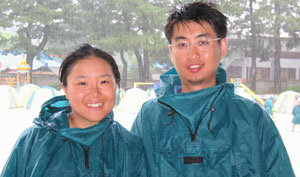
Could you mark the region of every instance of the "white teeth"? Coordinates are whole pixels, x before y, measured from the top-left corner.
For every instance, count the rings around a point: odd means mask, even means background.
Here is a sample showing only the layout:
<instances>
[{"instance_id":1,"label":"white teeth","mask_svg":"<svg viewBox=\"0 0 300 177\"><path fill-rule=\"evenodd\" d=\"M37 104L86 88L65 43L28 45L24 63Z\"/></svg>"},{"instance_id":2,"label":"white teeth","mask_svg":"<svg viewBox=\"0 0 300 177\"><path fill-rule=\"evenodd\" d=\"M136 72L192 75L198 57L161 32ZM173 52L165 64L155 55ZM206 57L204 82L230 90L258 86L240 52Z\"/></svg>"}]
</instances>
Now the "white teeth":
<instances>
[{"instance_id":1,"label":"white teeth","mask_svg":"<svg viewBox=\"0 0 300 177\"><path fill-rule=\"evenodd\" d=\"M103 105L103 103L97 103L95 104L88 104L88 106L93 107L98 107Z\"/></svg>"},{"instance_id":2,"label":"white teeth","mask_svg":"<svg viewBox=\"0 0 300 177\"><path fill-rule=\"evenodd\" d=\"M197 68L201 66L202 65L194 65L190 66L190 68Z\"/></svg>"}]
</instances>

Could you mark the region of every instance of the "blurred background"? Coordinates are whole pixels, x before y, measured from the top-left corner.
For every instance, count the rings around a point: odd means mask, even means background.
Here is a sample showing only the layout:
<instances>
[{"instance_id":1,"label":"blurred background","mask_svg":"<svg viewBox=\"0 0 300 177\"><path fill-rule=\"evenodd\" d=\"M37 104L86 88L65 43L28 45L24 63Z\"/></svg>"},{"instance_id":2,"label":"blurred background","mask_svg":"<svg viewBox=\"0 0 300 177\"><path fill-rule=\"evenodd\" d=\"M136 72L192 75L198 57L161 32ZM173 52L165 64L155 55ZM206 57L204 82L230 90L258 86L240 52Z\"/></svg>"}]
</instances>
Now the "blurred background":
<instances>
[{"instance_id":1,"label":"blurred background","mask_svg":"<svg viewBox=\"0 0 300 177\"><path fill-rule=\"evenodd\" d=\"M193 1L163 0L20 0L15 1L7 0L1 0L0 5L0 108L1 115L0 122L0 140L6 144L1 147L0 170L4 164L16 139L25 128L31 125L32 120L37 116L42 103L51 97L63 94L58 77L58 70L64 57L78 45L85 42L95 45L109 52L117 61L122 78L120 87L117 91L117 98L114 110L116 119L129 130L137 113L144 101L155 97L154 91L159 85L159 75L173 67L168 54L167 41L164 36L163 30L169 11L181 4ZM267 102L272 103L271 108L274 112L273 119L281 134L291 158L296 174L300 176L300 172L296 170L295 165L300 163L300 134L300 126L296 126L292 133L292 111L300 94L300 0L210 0L218 5L219 9L228 17L228 55L221 61L227 72L227 80L235 85L235 93L259 103L264 109Z\"/></svg>"}]
</instances>

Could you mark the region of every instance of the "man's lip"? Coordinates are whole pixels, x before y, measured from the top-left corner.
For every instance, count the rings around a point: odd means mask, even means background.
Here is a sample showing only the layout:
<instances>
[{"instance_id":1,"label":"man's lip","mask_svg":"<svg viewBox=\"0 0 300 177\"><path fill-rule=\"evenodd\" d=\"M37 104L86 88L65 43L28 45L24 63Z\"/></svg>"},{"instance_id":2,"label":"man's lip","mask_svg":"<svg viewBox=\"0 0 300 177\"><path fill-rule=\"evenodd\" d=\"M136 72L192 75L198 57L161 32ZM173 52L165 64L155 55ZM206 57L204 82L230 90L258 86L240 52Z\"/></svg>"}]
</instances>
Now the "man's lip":
<instances>
[{"instance_id":1,"label":"man's lip","mask_svg":"<svg viewBox=\"0 0 300 177\"><path fill-rule=\"evenodd\" d=\"M189 65L188 68L190 72L194 73L200 71L203 65L201 64L191 64L193 65Z\"/></svg>"}]
</instances>

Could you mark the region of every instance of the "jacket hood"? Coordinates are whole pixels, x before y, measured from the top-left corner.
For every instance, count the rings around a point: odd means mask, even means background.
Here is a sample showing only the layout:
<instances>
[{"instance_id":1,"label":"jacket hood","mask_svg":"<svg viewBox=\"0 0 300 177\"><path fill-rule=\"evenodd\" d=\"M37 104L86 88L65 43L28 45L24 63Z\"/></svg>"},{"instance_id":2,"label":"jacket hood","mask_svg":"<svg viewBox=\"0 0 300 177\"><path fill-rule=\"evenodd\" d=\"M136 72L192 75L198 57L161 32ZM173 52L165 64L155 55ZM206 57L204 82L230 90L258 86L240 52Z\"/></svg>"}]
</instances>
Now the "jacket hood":
<instances>
[{"instance_id":1,"label":"jacket hood","mask_svg":"<svg viewBox=\"0 0 300 177\"><path fill-rule=\"evenodd\" d=\"M47 130L60 135L70 140L78 143L82 145L89 146L105 132L110 126L113 122L113 112L109 113L103 120L94 126L82 129L80 128L69 128L68 116L70 115L72 110L68 101L65 96L58 96L49 100L42 105L42 108L39 114L39 117L34 120L34 123L38 126L46 129Z\"/></svg>"},{"instance_id":2,"label":"jacket hood","mask_svg":"<svg viewBox=\"0 0 300 177\"><path fill-rule=\"evenodd\" d=\"M181 86L181 81L179 76L175 68L173 68L171 69L160 76L161 84L162 86L158 89L155 91L157 96L158 97L170 93L174 93L174 88L176 88L176 86ZM217 85L221 84L226 82L226 72L222 66L221 62L216 73L216 77Z\"/></svg>"}]
</instances>

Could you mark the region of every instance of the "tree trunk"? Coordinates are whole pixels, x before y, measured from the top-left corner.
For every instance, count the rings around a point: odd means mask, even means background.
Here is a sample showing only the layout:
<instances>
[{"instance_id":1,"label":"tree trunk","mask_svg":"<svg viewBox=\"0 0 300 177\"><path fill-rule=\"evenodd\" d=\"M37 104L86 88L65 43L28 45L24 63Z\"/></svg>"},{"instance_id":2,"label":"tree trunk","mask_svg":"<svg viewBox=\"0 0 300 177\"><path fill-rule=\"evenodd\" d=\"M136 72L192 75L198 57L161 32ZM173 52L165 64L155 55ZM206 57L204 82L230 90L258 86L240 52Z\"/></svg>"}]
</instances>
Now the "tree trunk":
<instances>
[{"instance_id":1,"label":"tree trunk","mask_svg":"<svg viewBox=\"0 0 300 177\"><path fill-rule=\"evenodd\" d=\"M34 58L37 54L34 53L29 51L26 51L27 55L26 59L26 63L30 66L29 75L30 75L30 79L29 83L32 83L32 74L33 64L33 60Z\"/></svg>"},{"instance_id":2,"label":"tree trunk","mask_svg":"<svg viewBox=\"0 0 300 177\"><path fill-rule=\"evenodd\" d=\"M139 52L138 49L134 49L135 54L138 64L139 79L138 77L139 81L144 81L144 75L143 68L144 70L142 59L142 57Z\"/></svg>"},{"instance_id":3,"label":"tree trunk","mask_svg":"<svg viewBox=\"0 0 300 177\"><path fill-rule=\"evenodd\" d=\"M125 59L124 55L124 51L123 47L120 51L120 56L123 66L122 73L121 88L127 88L127 72L128 64Z\"/></svg>"},{"instance_id":4,"label":"tree trunk","mask_svg":"<svg viewBox=\"0 0 300 177\"><path fill-rule=\"evenodd\" d=\"M281 91L281 68L280 64L281 54L281 42L280 37L275 37L275 61L274 65L275 69L274 74L275 78L274 76L274 86L276 93L280 93Z\"/></svg>"},{"instance_id":5,"label":"tree trunk","mask_svg":"<svg viewBox=\"0 0 300 177\"><path fill-rule=\"evenodd\" d=\"M144 62L144 81L149 81L150 77L149 70L149 51L146 49L143 50L144 56L143 60Z\"/></svg>"},{"instance_id":6,"label":"tree trunk","mask_svg":"<svg viewBox=\"0 0 300 177\"><path fill-rule=\"evenodd\" d=\"M253 1L251 0L250 2L250 6L251 30L251 54L252 52L251 57L252 55L251 62L250 79L251 84L250 88L255 91L256 91L256 36L255 38L256 34L255 25L253 19Z\"/></svg>"},{"instance_id":7,"label":"tree trunk","mask_svg":"<svg viewBox=\"0 0 300 177\"><path fill-rule=\"evenodd\" d=\"M277 14L276 17L275 22L277 22L275 28L275 38L274 36L275 42L275 59L274 68L275 66L274 75L274 88L276 93L280 93L281 91L281 68L280 64L281 54L281 48L280 31L280 22L279 18L280 12L279 7L280 9L278 2L275 2L275 14Z\"/></svg>"}]
</instances>

